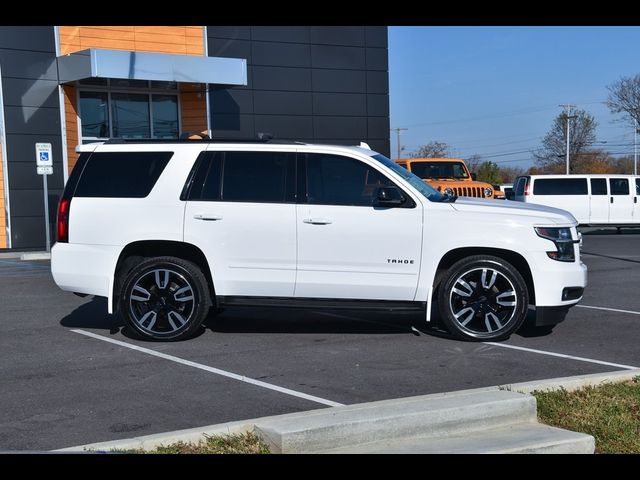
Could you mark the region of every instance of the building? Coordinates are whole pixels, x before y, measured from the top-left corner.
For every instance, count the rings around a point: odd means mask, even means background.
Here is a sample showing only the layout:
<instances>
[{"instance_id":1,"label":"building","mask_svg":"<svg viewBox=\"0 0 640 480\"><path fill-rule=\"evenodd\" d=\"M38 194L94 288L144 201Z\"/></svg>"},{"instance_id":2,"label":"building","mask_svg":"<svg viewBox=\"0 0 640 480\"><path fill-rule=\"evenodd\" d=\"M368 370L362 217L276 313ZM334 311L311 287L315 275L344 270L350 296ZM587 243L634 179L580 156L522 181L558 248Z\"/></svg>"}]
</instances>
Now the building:
<instances>
[{"instance_id":1,"label":"building","mask_svg":"<svg viewBox=\"0 0 640 480\"><path fill-rule=\"evenodd\" d=\"M47 177L51 233L58 199L77 158L75 145L112 137L135 138L177 138L182 132L203 132L219 138L255 138L259 132L268 132L279 138L321 143L356 144L366 140L374 150L390 155L387 28L358 26L286 26L0 26L0 249L42 249L45 245L45 229L42 176L36 174L35 143L52 143L53 174Z\"/></svg>"}]
</instances>

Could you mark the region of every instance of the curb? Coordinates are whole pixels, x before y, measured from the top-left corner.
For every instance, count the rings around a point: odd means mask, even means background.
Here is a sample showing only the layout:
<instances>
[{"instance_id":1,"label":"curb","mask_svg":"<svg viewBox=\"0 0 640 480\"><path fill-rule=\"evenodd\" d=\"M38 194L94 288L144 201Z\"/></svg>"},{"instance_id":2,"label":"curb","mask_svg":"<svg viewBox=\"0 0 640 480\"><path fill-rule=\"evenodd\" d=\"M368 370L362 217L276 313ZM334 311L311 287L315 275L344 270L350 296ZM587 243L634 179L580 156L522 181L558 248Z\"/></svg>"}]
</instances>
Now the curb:
<instances>
[{"instance_id":1,"label":"curb","mask_svg":"<svg viewBox=\"0 0 640 480\"><path fill-rule=\"evenodd\" d=\"M35 260L47 260L51 258L51 254L43 251L41 252L21 252L19 251L15 252L11 251L9 252L0 252L0 260L5 259Z\"/></svg>"},{"instance_id":2,"label":"curb","mask_svg":"<svg viewBox=\"0 0 640 480\"><path fill-rule=\"evenodd\" d=\"M25 253L20 256L20 260L50 260L51 258L51 254L46 252L35 252L31 253Z\"/></svg>"},{"instance_id":3,"label":"curb","mask_svg":"<svg viewBox=\"0 0 640 480\"><path fill-rule=\"evenodd\" d=\"M283 419L299 417L302 411L288 414L244 420L156 434L113 441L101 442L53 450L55 452L81 452L89 450L104 452L115 450L122 450L141 449L150 450L160 446L180 442L198 442L205 436L239 434L253 432L257 424L274 419ZM423 395L426 397L496 390L506 390L528 394L534 391L550 391L562 389L572 391L587 386L598 386L609 383L617 383L627 381L640 376L640 369L627 370L539 380L462 390L451 392ZM387 402L401 402L407 399L394 399Z\"/></svg>"}]
</instances>

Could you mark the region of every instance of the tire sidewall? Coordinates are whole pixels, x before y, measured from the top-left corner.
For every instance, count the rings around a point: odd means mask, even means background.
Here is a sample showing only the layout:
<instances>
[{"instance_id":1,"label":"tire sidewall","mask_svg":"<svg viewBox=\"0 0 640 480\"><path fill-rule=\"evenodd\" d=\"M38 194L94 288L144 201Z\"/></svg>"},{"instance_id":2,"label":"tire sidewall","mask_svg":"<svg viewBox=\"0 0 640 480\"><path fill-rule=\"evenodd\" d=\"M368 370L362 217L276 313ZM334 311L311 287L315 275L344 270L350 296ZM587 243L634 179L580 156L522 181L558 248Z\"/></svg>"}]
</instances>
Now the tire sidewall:
<instances>
[{"instance_id":1,"label":"tire sidewall","mask_svg":"<svg viewBox=\"0 0 640 480\"><path fill-rule=\"evenodd\" d=\"M198 267L190 262L176 258L165 257L147 259L133 268L126 275L121 292L119 310L124 319L127 326L135 333L136 337L146 340L165 341L188 339L199 328L208 311L210 302L206 302L207 296L206 280ZM130 308L130 296L133 288L139 279L150 272L159 269L171 270L183 276L191 286L195 297L193 311L187 322L176 331L164 334L160 333L153 333L141 328L132 316Z\"/></svg>"},{"instance_id":2,"label":"tire sidewall","mask_svg":"<svg viewBox=\"0 0 640 480\"><path fill-rule=\"evenodd\" d=\"M438 289L438 305L442 321L451 334L459 339L473 341L496 341L505 339L521 327L526 317L528 309L528 292L526 284L522 276L510 263L497 257L482 256L464 259L454 264L443 277ZM475 334L461 327L456 320L450 307L450 295L453 287L458 278L466 272L479 268L491 268L503 274L512 284L515 290L518 304L514 317L509 323L506 329L500 331L493 335L489 334Z\"/></svg>"}]
</instances>

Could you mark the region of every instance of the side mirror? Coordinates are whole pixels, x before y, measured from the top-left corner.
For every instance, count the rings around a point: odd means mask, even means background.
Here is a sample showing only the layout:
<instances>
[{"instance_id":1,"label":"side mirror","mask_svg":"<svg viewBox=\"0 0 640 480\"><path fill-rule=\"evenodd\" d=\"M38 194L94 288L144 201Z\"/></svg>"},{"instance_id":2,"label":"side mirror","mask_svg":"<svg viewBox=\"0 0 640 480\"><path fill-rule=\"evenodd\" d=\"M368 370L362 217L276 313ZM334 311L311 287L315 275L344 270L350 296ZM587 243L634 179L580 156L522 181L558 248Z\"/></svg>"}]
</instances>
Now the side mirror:
<instances>
[{"instance_id":1,"label":"side mirror","mask_svg":"<svg viewBox=\"0 0 640 480\"><path fill-rule=\"evenodd\" d=\"M398 207L402 205L406 202L406 198L405 198L397 187L379 187L376 193L376 198L373 206L380 207L388 207L386 208Z\"/></svg>"},{"instance_id":2,"label":"side mirror","mask_svg":"<svg viewBox=\"0 0 640 480\"><path fill-rule=\"evenodd\" d=\"M472 171L471 176L472 180L475 181L477 180L477 173L473 172Z\"/></svg>"}]
</instances>

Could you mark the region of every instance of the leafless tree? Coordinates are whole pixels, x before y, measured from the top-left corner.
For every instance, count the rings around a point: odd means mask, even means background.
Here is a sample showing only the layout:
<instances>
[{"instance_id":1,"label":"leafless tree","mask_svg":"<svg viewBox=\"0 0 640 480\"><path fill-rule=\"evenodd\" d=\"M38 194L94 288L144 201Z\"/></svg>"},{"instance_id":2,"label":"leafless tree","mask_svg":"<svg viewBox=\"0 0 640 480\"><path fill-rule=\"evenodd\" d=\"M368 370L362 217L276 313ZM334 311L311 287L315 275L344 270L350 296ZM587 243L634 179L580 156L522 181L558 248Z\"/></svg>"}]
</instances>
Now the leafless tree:
<instances>
[{"instance_id":1,"label":"leafless tree","mask_svg":"<svg viewBox=\"0 0 640 480\"><path fill-rule=\"evenodd\" d=\"M617 82L607 86L609 93L607 104L612 113L623 113L625 121L629 121L633 127L635 121L640 126L640 74L633 76L620 78Z\"/></svg>"},{"instance_id":2,"label":"leafless tree","mask_svg":"<svg viewBox=\"0 0 640 480\"><path fill-rule=\"evenodd\" d=\"M443 142L433 141L418 148L418 150L410 155L413 158L435 158L446 157L450 155L451 149L449 145Z\"/></svg>"},{"instance_id":3,"label":"leafless tree","mask_svg":"<svg viewBox=\"0 0 640 480\"><path fill-rule=\"evenodd\" d=\"M577 110L568 118L566 111L561 113L555 118L551 129L545 136L542 142L543 148L532 153L537 165L544 170L561 170L560 167L565 165L567 124L569 121L570 131L570 162L571 172L575 172L582 155L588 151L595 141L595 132L597 125L594 117L584 110Z\"/></svg>"}]
</instances>

